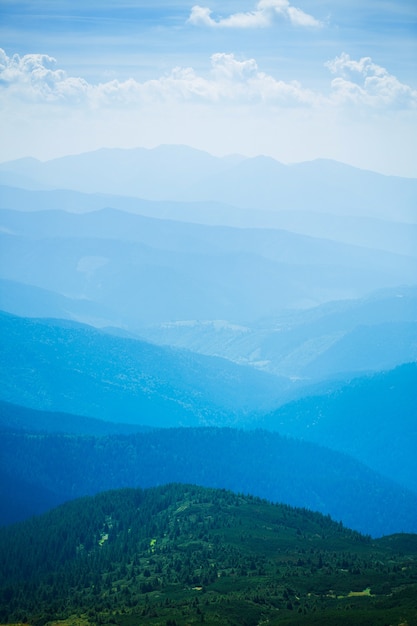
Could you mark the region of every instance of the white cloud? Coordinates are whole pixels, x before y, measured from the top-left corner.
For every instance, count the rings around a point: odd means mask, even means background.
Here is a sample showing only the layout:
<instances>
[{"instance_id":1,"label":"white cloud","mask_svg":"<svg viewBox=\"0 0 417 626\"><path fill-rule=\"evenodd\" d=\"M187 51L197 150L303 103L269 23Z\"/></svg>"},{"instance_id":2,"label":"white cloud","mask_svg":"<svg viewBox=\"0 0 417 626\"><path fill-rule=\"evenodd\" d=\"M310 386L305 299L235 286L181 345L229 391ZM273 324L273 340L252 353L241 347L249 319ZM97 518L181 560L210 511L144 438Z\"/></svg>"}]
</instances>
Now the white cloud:
<instances>
[{"instance_id":1,"label":"white cloud","mask_svg":"<svg viewBox=\"0 0 417 626\"><path fill-rule=\"evenodd\" d=\"M211 9L197 5L193 6L190 16L187 21L195 26L206 26L222 28L261 28L272 25L277 17L283 17L289 20L293 26L303 26L316 28L324 25L319 20L300 9L291 6L288 0L260 0L257 4L255 10L244 13L234 13L226 17L221 17L217 19L213 19Z\"/></svg>"},{"instance_id":2,"label":"white cloud","mask_svg":"<svg viewBox=\"0 0 417 626\"><path fill-rule=\"evenodd\" d=\"M337 104L343 104L350 103L354 105L365 105L378 108L397 108L404 109L417 107L417 91L402 83L384 68L374 63L370 57L363 57L357 61L350 58L349 54L343 53L338 57L326 63L331 73L338 75L331 83L333 91L332 100Z\"/></svg>"},{"instance_id":3,"label":"white cloud","mask_svg":"<svg viewBox=\"0 0 417 626\"><path fill-rule=\"evenodd\" d=\"M91 85L81 78L68 77L64 71L56 68L56 61L47 55L31 55L7 57L4 51L0 51L0 89L6 101L6 94L12 99L43 103L87 104L93 108L113 106L138 106L156 102L245 103L263 102L287 106L313 104L318 97L312 92L302 87L297 81L287 82L278 80L260 71L254 59L238 60L233 54L219 53L213 54L211 58L211 70L206 77L197 74L193 68L174 68L168 75L141 83L133 79L124 81L114 80L96 85Z\"/></svg>"},{"instance_id":4,"label":"white cloud","mask_svg":"<svg viewBox=\"0 0 417 626\"><path fill-rule=\"evenodd\" d=\"M29 54L22 57L16 54L9 59L4 50L0 49L0 89L7 89L9 94L28 100L45 101L79 102L86 99L90 88L87 82L81 78L67 77L64 71L56 68L56 59L44 54Z\"/></svg>"},{"instance_id":5,"label":"white cloud","mask_svg":"<svg viewBox=\"0 0 417 626\"><path fill-rule=\"evenodd\" d=\"M402 83L385 69L377 65L368 56L355 61L345 53L325 64L336 77L331 82L329 93L325 94L307 89L297 81L282 81L260 70L255 59L240 60L230 53L217 53L212 55L210 71L205 75L198 74L192 67L176 67L164 76L143 82L138 81L132 78L124 81L114 80L94 85L81 78L67 76L63 70L58 68L55 59L43 54L15 55L9 58L0 48L0 89L2 108L17 101L30 103L84 106L90 109L107 108L139 107L160 103L188 103L238 105L264 104L281 107L338 108L349 106L378 109L413 109L417 107L417 91Z\"/></svg>"},{"instance_id":6,"label":"white cloud","mask_svg":"<svg viewBox=\"0 0 417 626\"><path fill-rule=\"evenodd\" d=\"M289 0L259 0L254 11L242 13L236 13L224 18L213 19L211 9L197 5L193 6L187 22L197 26L202 26L226 28L255 28L271 26L277 17L282 17L289 20L294 26L309 27L317 28L323 25L319 20L299 9L290 5Z\"/></svg>"},{"instance_id":7,"label":"white cloud","mask_svg":"<svg viewBox=\"0 0 417 626\"><path fill-rule=\"evenodd\" d=\"M227 18L221 18L216 21L211 17L212 11L208 8L197 5L192 8L188 22L194 25L201 26L235 28L253 28L269 26L271 22L266 12L261 11L257 11L245 13L237 13L232 15Z\"/></svg>"}]
</instances>

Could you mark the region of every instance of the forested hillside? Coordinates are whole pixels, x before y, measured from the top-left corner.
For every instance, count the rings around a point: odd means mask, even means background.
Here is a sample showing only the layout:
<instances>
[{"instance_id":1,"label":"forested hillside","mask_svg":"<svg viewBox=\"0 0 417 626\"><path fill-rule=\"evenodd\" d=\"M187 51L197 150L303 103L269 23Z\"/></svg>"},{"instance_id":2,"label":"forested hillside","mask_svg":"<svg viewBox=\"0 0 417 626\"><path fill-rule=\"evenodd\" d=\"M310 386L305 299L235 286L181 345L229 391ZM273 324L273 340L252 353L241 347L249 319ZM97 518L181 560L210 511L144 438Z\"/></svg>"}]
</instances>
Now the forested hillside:
<instances>
[{"instance_id":1,"label":"forested hillside","mask_svg":"<svg viewBox=\"0 0 417 626\"><path fill-rule=\"evenodd\" d=\"M41 320L22 318L2 313L0 319L2 337L0 369L2 380L1 400L34 408L73 413L112 421L154 426L163 426L219 424L233 424L239 419L244 421L251 412L274 407L279 396L288 386L287 380L232 363L224 359L208 357L177 349L156 346L146 342L108 334L88 326L64 320Z\"/></svg>"},{"instance_id":2,"label":"forested hillside","mask_svg":"<svg viewBox=\"0 0 417 626\"><path fill-rule=\"evenodd\" d=\"M112 422L73 414L39 410L33 409L10 403L0 400L0 430L20 430L34 432L66 433L67 434L90 435L100 436L112 434L129 434L148 430L151 428L137 424L129 424Z\"/></svg>"},{"instance_id":3,"label":"forested hillside","mask_svg":"<svg viewBox=\"0 0 417 626\"><path fill-rule=\"evenodd\" d=\"M182 626L200 623L256 626L260 623L295 625L300 624L361 625L387 623L415 624L417 580L417 547L415 535L393 536L376 541L347 529L325 517L305 510L267 503L256 498L186 485L169 485L153 489L112 491L66 504L38 518L0 530L0 620L4 622L23 622L38 626L57 620L63 625L115 624L122 626L137 624L161 624Z\"/></svg>"},{"instance_id":4,"label":"forested hillside","mask_svg":"<svg viewBox=\"0 0 417 626\"><path fill-rule=\"evenodd\" d=\"M3 431L0 441L1 500L8 503L4 510L5 522L11 521L10 511L19 510L20 499L30 502L31 487L53 494L52 505L63 501L109 489L125 487L150 487L174 481L228 489L322 512L352 528L374 536L398 532L417 532L417 495L380 475L348 456L313 444L283 437L278 434L260 430L249 432L235 429L201 428L158 429L129 436L115 435L100 437ZM23 492L18 490L25 484Z\"/></svg>"}]
</instances>

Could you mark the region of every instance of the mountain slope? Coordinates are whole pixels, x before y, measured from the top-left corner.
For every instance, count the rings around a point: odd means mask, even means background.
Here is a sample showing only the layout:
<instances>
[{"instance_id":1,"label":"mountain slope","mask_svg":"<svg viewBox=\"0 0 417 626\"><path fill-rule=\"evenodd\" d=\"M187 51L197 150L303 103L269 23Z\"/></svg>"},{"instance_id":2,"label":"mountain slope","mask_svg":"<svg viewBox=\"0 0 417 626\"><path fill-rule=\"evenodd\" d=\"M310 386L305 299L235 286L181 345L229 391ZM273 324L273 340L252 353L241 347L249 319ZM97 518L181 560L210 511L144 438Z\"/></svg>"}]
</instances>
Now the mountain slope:
<instances>
[{"instance_id":1,"label":"mountain slope","mask_svg":"<svg viewBox=\"0 0 417 626\"><path fill-rule=\"evenodd\" d=\"M116 320L118 316L112 309L87 299L72 298L50 290L19 282L0 278L0 310L21 317L51 318L72 320L86 323L99 328L107 326Z\"/></svg>"},{"instance_id":2,"label":"mountain slope","mask_svg":"<svg viewBox=\"0 0 417 626\"><path fill-rule=\"evenodd\" d=\"M203 356L104 333L87 326L61 320L37 320L0 314L2 341L0 362L2 382L1 399L33 408L73 413L113 421L155 426L214 424L232 424L238 420L245 420L251 412L273 407L288 382L277 377L234 364L222 359Z\"/></svg>"},{"instance_id":3,"label":"mountain slope","mask_svg":"<svg viewBox=\"0 0 417 626\"><path fill-rule=\"evenodd\" d=\"M376 292L364 298L332 302L313 308L301 311L283 311L280 315L261 320L254 324L238 325L219 320L173 322L150 326L139 331L143 338L162 345L171 345L188 349L205 354L221 356L284 376L314 380L338 376L351 377L353 372L374 371L393 368L405 362L417 360L417 288L401 286L394 289Z\"/></svg>"},{"instance_id":4,"label":"mountain slope","mask_svg":"<svg viewBox=\"0 0 417 626\"><path fill-rule=\"evenodd\" d=\"M248 365L276 375L298 379L306 383L325 378L347 377L364 372L391 369L403 363L417 360L417 291L415 287L400 287L375 293L363 299L330 302L318 307L301 311L284 311L279 315L252 323L239 324L219 319L193 319L138 326L138 320L133 321L130 336L160 345L167 345L207 355L225 358L240 364ZM129 336L127 329L114 327L121 318L115 311L90 300L65 297L54 292L15 282L0 279L0 309L19 316L64 318L78 321Z\"/></svg>"},{"instance_id":5,"label":"mountain slope","mask_svg":"<svg viewBox=\"0 0 417 626\"><path fill-rule=\"evenodd\" d=\"M113 325L141 325L175 320L200 319L227 319L237 322L244 322L275 314L282 309L312 306L329 300L360 296L371 290L409 281L415 279L413 265L406 257L391 259L362 252L355 261L346 260L346 265L335 266L327 246L316 245L317 258L311 262L301 256L299 263L270 259L249 251L227 252L222 250L211 253L185 250L181 252L153 248L141 243L99 239L37 239L7 235L1 235L2 255L1 278L35 286L73 298L89 300L109 311L113 311Z\"/></svg>"},{"instance_id":6,"label":"mountain slope","mask_svg":"<svg viewBox=\"0 0 417 626\"><path fill-rule=\"evenodd\" d=\"M277 430L282 434L321 444L351 455L383 474L417 492L417 461L415 453L417 446L417 427L416 423L417 405L417 362L401 366L392 371L378 373L371 376L353 379L348 383L330 387L325 394L308 396L282 406L264 419L260 420L260 426Z\"/></svg>"},{"instance_id":7,"label":"mountain slope","mask_svg":"<svg viewBox=\"0 0 417 626\"><path fill-rule=\"evenodd\" d=\"M134 490L113 491L67 504L37 519L0 531L0 553L4 566L0 578L0 619L14 621L25 619L36 625L70 617L66 624L78 614L78 623L146 624L256 624L266 620L272 624L378 624L381 619L393 623L413 623L416 606L417 545L415 535L396 536L373 542L317 514L281 506L224 491L214 491L191 486L170 485L146 491Z\"/></svg>"},{"instance_id":8,"label":"mountain slope","mask_svg":"<svg viewBox=\"0 0 417 626\"><path fill-rule=\"evenodd\" d=\"M21 406L0 400L0 430L40 432L47 433L59 433L100 436L112 434L130 434L150 429L140 425L131 424L116 423L88 417L67 413L37 410Z\"/></svg>"},{"instance_id":9,"label":"mountain slope","mask_svg":"<svg viewBox=\"0 0 417 626\"><path fill-rule=\"evenodd\" d=\"M0 477L0 495L1 509L0 526L12 524L18 521L29 519L35 515L39 515L62 503L63 499L60 495L38 483L34 483L33 478L22 479L16 476L13 471L10 471L1 464Z\"/></svg>"},{"instance_id":10,"label":"mountain slope","mask_svg":"<svg viewBox=\"0 0 417 626\"><path fill-rule=\"evenodd\" d=\"M259 430L250 432L233 429L203 428L157 429L128 436L82 437L73 435L32 433L3 431L0 443L0 466L6 475L51 492L63 501L113 488L160 485L172 481L229 489L242 493L247 493L296 506L302 506L328 514L352 528L376 536L403 531L415 532L417 528L415 515L417 496L348 456L311 443L286 438L276 433Z\"/></svg>"},{"instance_id":11,"label":"mountain slope","mask_svg":"<svg viewBox=\"0 0 417 626\"><path fill-rule=\"evenodd\" d=\"M358 326L333 342L326 350L312 359L301 371L302 376L315 377L323 379L333 375L335 371L350 373L384 370L404 362L417 360L417 322L404 322L400 323L388 322L380 324Z\"/></svg>"}]
</instances>

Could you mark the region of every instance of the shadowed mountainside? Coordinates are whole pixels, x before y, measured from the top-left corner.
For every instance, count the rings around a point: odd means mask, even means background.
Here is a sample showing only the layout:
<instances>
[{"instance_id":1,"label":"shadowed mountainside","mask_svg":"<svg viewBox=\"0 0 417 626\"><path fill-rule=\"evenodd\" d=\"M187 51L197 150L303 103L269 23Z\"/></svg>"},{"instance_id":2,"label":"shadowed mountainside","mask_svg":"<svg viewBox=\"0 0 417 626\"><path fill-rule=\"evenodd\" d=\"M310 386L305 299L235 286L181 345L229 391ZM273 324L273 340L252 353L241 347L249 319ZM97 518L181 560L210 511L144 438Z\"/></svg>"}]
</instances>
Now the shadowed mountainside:
<instances>
[{"instance_id":1,"label":"shadowed mountainside","mask_svg":"<svg viewBox=\"0 0 417 626\"><path fill-rule=\"evenodd\" d=\"M329 384L321 393L316 392L282 406L258 422L259 426L278 431L282 434L317 443L348 454L360 460L379 472L408 487L417 493L417 459L415 453L417 446L417 428L416 424L417 404L417 363L409 363L387 372L381 372L333 385Z\"/></svg>"},{"instance_id":2,"label":"shadowed mountainside","mask_svg":"<svg viewBox=\"0 0 417 626\"><path fill-rule=\"evenodd\" d=\"M10 499L10 492L16 499L15 481L48 492L63 501L113 488L161 485L173 481L234 490L297 506L302 506L328 514L352 528L376 536L397 532L415 532L417 528L415 515L417 496L350 457L314 444L287 438L273 432L201 427L197 428L157 429L126 436L118 435L95 437L60 434L27 433L23 431L3 431L0 444L0 464L4 497ZM20 495L25 502L25 492Z\"/></svg>"}]
</instances>

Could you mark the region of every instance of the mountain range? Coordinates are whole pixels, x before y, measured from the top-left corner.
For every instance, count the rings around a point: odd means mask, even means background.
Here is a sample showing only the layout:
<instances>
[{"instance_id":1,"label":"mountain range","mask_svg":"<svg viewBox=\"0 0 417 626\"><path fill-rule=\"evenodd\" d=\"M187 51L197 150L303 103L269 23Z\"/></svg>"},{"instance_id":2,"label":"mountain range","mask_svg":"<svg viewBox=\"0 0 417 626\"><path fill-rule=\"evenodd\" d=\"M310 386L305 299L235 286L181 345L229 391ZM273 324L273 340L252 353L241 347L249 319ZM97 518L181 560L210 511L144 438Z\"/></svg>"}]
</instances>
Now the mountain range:
<instances>
[{"instance_id":1,"label":"mountain range","mask_svg":"<svg viewBox=\"0 0 417 626\"><path fill-rule=\"evenodd\" d=\"M51 291L78 301L84 300L102 308L101 323L132 328L158 322L189 320L225 319L238 324L277 314L287 308L306 308L332 300L361 297L374 290L414 282L417 262L414 257L339 243L280 230L262 229L240 229L189 224L143 217L109 209L78 215L59 211L33 212L1 211L1 278Z\"/></svg>"},{"instance_id":2,"label":"mountain range","mask_svg":"<svg viewBox=\"0 0 417 626\"><path fill-rule=\"evenodd\" d=\"M131 331L145 325L177 321L222 320L241 325L281 313L283 309L306 308L334 300L362 297L378 289L416 283L417 217L414 205L416 181L378 175L332 162L322 161L286 166L265 157L220 159L182 146L162 146L152 150L104 150L44 162L28 159L0 164L0 180L16 187L0 187L2 247L1 269L3 308L13 313L36 315L33 311L19 309L14 299L17 290L38 288L44 291L25 296L36 307L52 291L61 302L61 309L69 305L73 318L99 326L117 326ZM46 310L45 317L56 314Z\"/></svg>"},{"instance_id":3,"label":"mountain range","mask_svg":"<svg viewBox=\"0 0 417 626\"><path fill-rule=\"evenodd\" d=\"M2 183L20 187L51 189L55 188L133 196L151 200L190 201L200 200L221 202L244 208L280 210L314 210L324 212L376 216L411 221L416 219L415 202L417 184L416 180L385 176L332 161L320 160L292 165L284 165L271 158L262 156L247 158L239 156L219 158L185 146L166 146L149 149L140 148L128 150L108 149L41 162L31 158L2 163L0 169Z\"/></svg>"},{"instance_id":4,"label":"mountain range","mask_svg":"<svg viewBox=\"0 0 417 626\"><path fill-rule=\"evenodd\" d=\"M3 525L41 513L65 501L111 489L158 486L174 481L247 493L324 513L356 530L377 537L391 533L416 532L417 488L415 402L417 347L417 180L383 176L325 160L286 166L266 157L246 158L237 155L221 159L185 147L163 146L152 150L102 150L41 163L32 158L0 164L0 319L1 344L0 441L0 497ZM126 582L132 563L123 563L113 582L142 604L147 579L158 577L153 563L148 563L149 577L138 571L139 588ZM77 590L84 617L110 596L106 593L91 606L91 580L87 591ZM20 588L1 608L22 621L27 617L12 607L25 606ZM113 619L125 626L138 617L127 603L114 608ZM49 614L46 599L38 623L58 619L60 608ZM42 585L42 597L58 598L57 590ZM323 615L310 612L308 623L323 623ZM184 506L183 488L176 487L177 507ZM155 510L163 510L160 497L167 490L155 493ZM95 582L111 578L109 570L100 570ZM390 580L402 585L392 564ZM110 619L105 610L90 619ZM105 533L98 538L100 549L106 544ZM72 534L64 523L62 537ZM107 499L125 497L118 491ZM305 512L301 526L313 514Z\"/></svg>"},{"instance_id":5,"label":"mountain range","mask_svg":"<svg viewBox=\"0 0 417 626\"><path fill-rule=\"evenodd\" d=\"M2 394L0 427L3 432L3 503L14 494L6 510L10 516L26 515L74 497L112 487L160 484L171 479L252 492L271 499L324 511L365 532L394 532L408 528L414 515L403 510L414 510L417 487L415 480L415 394L417 369L414 363L389 372L345 381L326 381L306 388L288 387L276 377L226 361L110 335L82 325L56 320L29 320L3 314ZM225 431L224 444L206 430L155 431L154 441L136 438L159 426L171 427L181 425L211 425L270 429L261 436L257 431ZM92 445L91 436L105 438L113 432L112 438ZM273 429L285 436L298 437L292 442L272 434ZM286 396L297 395L301 399L285 403ZM40 492L38 506L33 501L33 493ZM112 466L112 459L120 459L122 466ZM268 405L281 407L268 414ZM58 413L78 411L82 416ZM276 451L272 452L273 440L279 445ZM219 453L224 447L225 453L220 461ZM58 441L53 433L63 433ZM124 435L118 444L116 434ZM168 451L162 453L162 440ZM366 494L366 505L359 494ZM101 463L106 471L98 471Z\"/></svg>"},{"instance_id":6,"label":"mountain range","mask_svg":"<svg viewBox=\"0 0 417 626\"><path fill-rule=\"evenodd\" d=\"M400 214L391 214L390 219L353 214L346 210L346 214L335 214L321 210L308 209L309 202L305 209L287 210L246 209L228 204L214 201L160 201L101 193L85 193L63 189L47 190L36 190L0 185L0 194L1 208L20 211L61 210L73 213L91 212L110 207L122 211L159 219L213 226L226 226L238 228L269 228L285 230L314 237L324 238L349 244L412 256L416 255L416 245L417 232L416 216L411 214L404 220Z\"/></svg>"}]
</instances>

